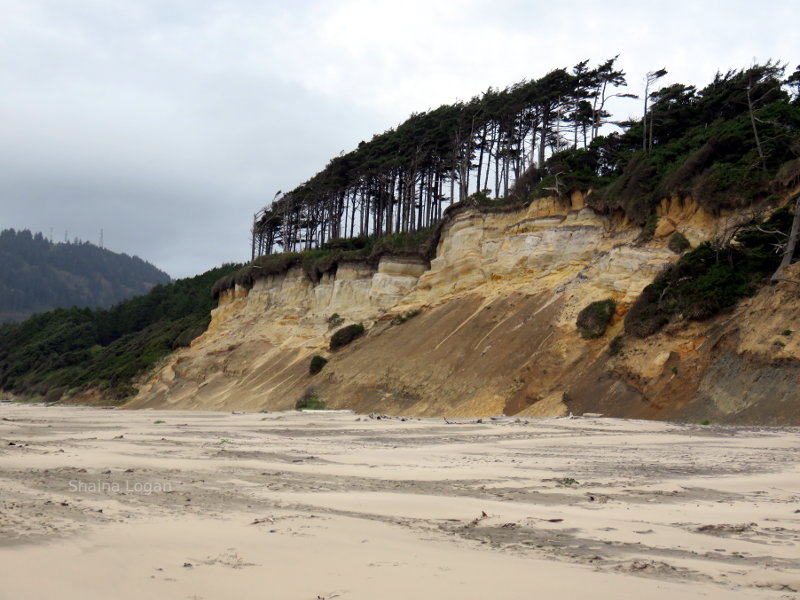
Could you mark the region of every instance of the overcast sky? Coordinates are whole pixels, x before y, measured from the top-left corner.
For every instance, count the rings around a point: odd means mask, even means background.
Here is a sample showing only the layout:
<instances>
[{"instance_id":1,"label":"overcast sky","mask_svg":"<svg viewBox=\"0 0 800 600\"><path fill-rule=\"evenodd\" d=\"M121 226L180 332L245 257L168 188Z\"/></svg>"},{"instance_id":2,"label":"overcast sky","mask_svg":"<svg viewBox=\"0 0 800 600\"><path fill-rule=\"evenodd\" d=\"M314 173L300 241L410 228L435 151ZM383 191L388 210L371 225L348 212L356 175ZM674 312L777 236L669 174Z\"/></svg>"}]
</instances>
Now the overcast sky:
<instances>
[{"instance_id":1,"label":"overcast sky","mask_svg":"<svg viewBox=\"0 0 800 600\"><path fill-rule=\"evenodd\" d=\"M798 0L629 2L625 1L447 0L0 0L0 228L32 229L63 241L65 234L98 243L103 228L106 248L142 257L177 278L193 275L224 262L249 260L249 229L254 211L271 201L277 190L287 191L314 175L333 156L403 121L410 113L478 95L490 86L501 87L588 59L593 65L617 54L633 93L640 93L645 72L666 66L670 74L662 81L705 85L718 69L739 68L772 58L798 65L800 6ZM641 112L638 102L630 101L616 112L620 118Z\"/></svg>"}]
</instances>

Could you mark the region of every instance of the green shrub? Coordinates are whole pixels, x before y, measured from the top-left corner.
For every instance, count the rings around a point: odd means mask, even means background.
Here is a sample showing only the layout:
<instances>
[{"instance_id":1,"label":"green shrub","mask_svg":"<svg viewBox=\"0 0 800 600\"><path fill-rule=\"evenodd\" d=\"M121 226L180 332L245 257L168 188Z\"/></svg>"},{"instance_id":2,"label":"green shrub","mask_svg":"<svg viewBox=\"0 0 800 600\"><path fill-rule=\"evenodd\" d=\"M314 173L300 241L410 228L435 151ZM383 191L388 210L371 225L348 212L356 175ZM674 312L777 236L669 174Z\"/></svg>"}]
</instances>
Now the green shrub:
<instances>
[{"instance_id":1,"label":"green shrub","mask_svg":"<svg viewBox=\"0 0 800 600\"><path fill-rule=\"evenodd\" d=\"M609 354L612 356L617 356L621 354L623 349L623 335L616 335L612 340L609 345Z\"/></svg>"},{"instance_id":2,"label":"green shrub","mask_svg":"<svg viewBox=\"0 0 800 600\"><path fill-rule=\"evenodd\" d=\"M295 410L325 410L327 406L325 402L319 399L317 392L312 389L308 389L304 394L295 404Z\"/></svg>"},{"instance_id":3,"label":"green shrub","mask_svg":"<svg viewBox=\"0 0 800 600\"><path fill-rule=\"evenodd\" d=\"M703 320L732 305L740 298L752 291L744 274L727 263L719 261L720 248L709 243L705 243L692 252L687 254L676 264L669 267L659 275L653 283L645 287L625 318L625 331L639 337L646 337L657 331L675 315L682 313L685 317L694 320Z\"/></svg>"},{"instance_id":4,"label":"green shrub","mask_svg":"<svg viewBox=\"0 0 800 600\"><path fill-rule=\"evenodd\" d=\"M62 395L62 390L59 388L52 388L44 395L43 401L48 404L57 402L61 399Z\"/></svg>"},{"instance_id":5,"label":"green shrub","mask_svg":"<svg viewBox=\"0 0 800 600\"><path fill-rule=\"evenodd\" d=\"M681 233L676 231L669 237L667 245L670 250L677 254L681 254L685 251L691 248L691 245L687 238Z\"/></svg>"},{"instance_id":6,"label":"green shrub","mask_svg":"<svg viewBox=\"0 0 800 600\"><path fill-rule=\"evenodd\" d=\"M774 213L762 223L752 222L737 234L733 243L704 243L682 256L680 260L657 276L653 283L645 287L625 318L625 331L639 337L646 337L657 331L679 313L690 320L703 320L733 306L742 298L753 293L759 283L774 272L782 257L774 252L775 245L785 241L793 217L782 208Z\"/></svg>"},{"instance_id":7,"label":"green shrub","mask_svg":"<svg viewBox=\"0 0 800 600\"><path fill-rule=\"evenodd\" d=\"M321 250L332 250L345 252L371 249L374 243L375 237L359 236L352 238L333 238L324 243L320 247Z\"/></svg>"},{"instance_id":8,"label":"green shrub","mask_svg":"<svg viewBox=\"0 0 800 600\"><path fill-rule=\"evenodd\" d=\"M653 196L653 190L658 181L657 169L652 159L637 151L630 157L621 174L605 186L599 189L587 199L590 205L601 211L614 210L622 210L631 221L644 227L652 213L657 200Z\"/></svg>"},{"instance_id":9,"label":"green shrub","mask_svg":"<svg viewBox=\"0 0 800 600\"><path fill-rule=\"evenodd\" d=\"M480 191L477 191L471 194L464 200L464 204L471 206L489 206L493 203L493 199L491 198L489 189L485 189Z\"/></svg>"},{"instance_id":10,"label":"green shrub","mask_svg":"<svg viewBox=\"0 0 800 600\"><path fill-rule=\"evenodd\" d=\"M112 401L116 403L120 403L123 401L138 395L138 389L132 385L122 382L123 383L118 383L114 386L107 389L105 396L109 396Z\"/></svg>"},{"instance_id":11,"label":"green shrub","mask_svg":"<svg viewBox=\"0 0 800 600\"><path fill-rule=\"evenodd\" d=\"M342 324L344 320L338 313L334 313L328 317L327 322L330 329L336 328Z\"/></svg>"},{"instance_id":12,"label":"green shrub","mask_svg":"<svg viewBox=\"0 0 800 600\"><path fill-rule=\"evenodd\" d=\"M598 159L597 154L594 150L573 148L556 153L546 161L544 169L540 169L538 174L541 178L536 188L536 196L566 195L575 190L586 190L595 188L598 182Z\"/></svg>"},{"instance_id":13,"label":"green shrub","mask_svg":"<svg viewBox=\"0 0 800 600\"><path fill-rule=\"evenodd\" d=\"M658 224L659 218L656 214L650 214L647 219L639 236L638 241L641 243L645 243L651 241L653 238Z\"/></svg>"},{"instance_id":14,"label":"green shrub","mask_svg":"<svg viewBox=\"0 0 800 600\"><path fill-rule=\"evenodd\" d=\"M577 327L581 335L585 339L595 339L601 337L605 332L616 310L616 305L613 299L609 299L593 302L587 306L578 314L577 321Z\"/></svg>"},{"instance_id":15,"label":"green shrub","mask_svg":"<svg viewBox=\"0 0 800 600\"><path fill-rule=\"evenodd\" d=\"M309 367L309 374L314 375L320 372L328 362L327 359L319 355L314 355L311 360Z\"/></svg>"},{"instance_id":16,"label":"green shrub","mask_svg":"<svg viewBox=\"0 0 800 600\"><path fill-rule=\"evenodd\" d=\"M421 309L415 309L399 315L395 316L391 321L391 325L398 325L402 324L421 313Z\"/></svg>"},{"instance_id":17,"label":"green shrub","mask_svg":"<svg viewBox=\"0 0 800 600\"><path fill-rule=\"evenodd\" d=\"M728 205L744 205L757 199L758 195L768 188L769 178L766 172L752 168L752 162L758 160L754 152L750 152L747 157L751 159L750 163L739 161L735 163L719 162L712 165L696 178L693 188L693 194L703 206L711 208Z\"/></svg>"},{"instance_id":18,"label":"green shrub","mask_svg":"<svg viewBox=\"0 0 800 600\"><path fill-rule=\"evenodd\" d=\"M414 254L422 256L427 255L430 246L435 244L435 229L430 227L413 231L396 233L385 235L377 239L373 248L372 255L377 257L383 254Z\"/></svg>"},{"instance_id":19,"label":"green shrub","mask_svg":"<svg viewBox=\"0 0 800 600\"><path fill-rule=\"evenodd\" d=\"M559 478L555 480L558 484L565 486L578 485L579 483L577 480L571 477L562 477L564 478Z\"/></svg>"},{"instance_id":20,"label":"green shrub","mask_svg":"<svg viewBox=\"0 0 800 600\"><path fill-rule=\"evenodd\" d=\"M365 330L362 324L351 324L336 331L331 338L330 343L330 350L337 350L349 344L363 334Z\"/></svg>"}]
</instances>

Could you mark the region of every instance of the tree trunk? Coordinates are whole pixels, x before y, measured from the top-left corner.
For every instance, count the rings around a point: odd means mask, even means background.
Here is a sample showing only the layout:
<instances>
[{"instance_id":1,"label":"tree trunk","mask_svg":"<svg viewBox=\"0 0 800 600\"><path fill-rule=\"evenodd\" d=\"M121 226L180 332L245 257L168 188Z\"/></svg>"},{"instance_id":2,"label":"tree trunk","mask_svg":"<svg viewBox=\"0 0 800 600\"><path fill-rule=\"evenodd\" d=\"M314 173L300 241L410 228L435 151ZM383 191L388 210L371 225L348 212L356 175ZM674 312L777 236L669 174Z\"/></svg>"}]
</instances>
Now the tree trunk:
<instances>
[{"instance_id":1,"label":"tree trunk","mask_svg":"<svg viewBox=\"0 0 800 600\"><path fill-rule=\"evenodd\" d=\"M417 209L417 222L416 229L421 229L423 220L423 208L425 205L425 195L426 173L423 171L420 178L419 191L419 203L420 204L416 205Z\"/></svg>"},{"instance_id":2,"label":"tree trunk","mask_svg":"<svg viewBox=\"0 0 800 600\"><path fill-rule=\"evenodd\" d=\"M258 234L257 213L253 216L253 224L251 232L252 235L251 240L251 261L255 260L256 256L256 239Z\"/></svg>"},{"instance_id":3,"label":"tree trunk","mask_svg":"<svg viewBox=\"0 0 800 600\"><path fill-rule=\"evenodd\" d=\"M492 152L494 144L494 137L489 140L490 144L487 150L487 158L483 186L479 189L489 189L488 183L490 175L491 167L491 162ZM494 129L493 127L492 132L492 136L494 136Z\"/></svg>"},{"instance_id":4,"label":"tree trunk","mask_svg":"<svg viewBox=\"0 0 800 600\"><path fill-rule=\"evenodd\" d=\"M766 173L767 168L765 159L760 140L757 129L753 106L751 96L751 86L748 84L747 92L748 109L758 154L761 162L762 170Z\"/></svg>"},{"instance_id":5,"label":"tree trunk","mask_svg":"<svg viewBox=\"0 0 800 600\"><path fill-rule=\"evenodd\" d=\"M548 104L547 106L543 106L541 126L541 132L538 156L538 167L541 168L545 162L545 155L546 147L550 124L550 116L551 108Z\"/></svg>"},{"instance_id":6,"label":"tree trunk","mask_svg":"<svg viewBox=\"0 0 800 600\"><path fill-rule=\"evenodd\" d=\"M395 220L394 232L401 232L401 220L403 196L403 191L405 172L401 170L398 177L397 190L397 206L395 210L396 215Z\"/></svg>"},{"instance_id":7,"label":"tree trunk","mask_svg":"<svg viewBox=\"0 0 800 600\"><path fill-rule=\"evenodd\" d=\"M480 149L479 156L477 166L476 191L480 192L482 188L481 187L481 179L483 163L483 158L486 140L487 136L486 125L484 125L483 130L482 136L480 144Z\"/></svg>"},{"instance_id":8,"label":"tree trunk","mask_svg":"<svg viewBox=\"0 0 800 600\"><path fill-rule=\"evenodd\" d=\"M393 229L394 206L395 196L396 174L393 170L388 187L386 229L385 233L388 235L392 233Z\"/></svg>"},{"instance_id":9,"label":"tree trunk","mask_svg":"<svg viewBox=\"0 0 800 600\"><path fill-rule=\"evenodd\" d=\"M354 230L355 224L356 202L357 189L354 189L353 194L351 201L351 206L350 211L351 209L350 222L350 238L355 237Z\"/></svg>"},{"instance_id":10,"label":"tree trunk","mask_svg":"<svg viewBox=\"0 0 800 600\"><path fill-rule=\"evenodd\" d=\"M782 260L777 270L773 275L771 280L773 283L783 279L782 275L784 270L791 264L800 234L800 197L798 197L795 207L794 217L790 235L784 253Z\"/></svg>"},{"instance_id":11,"label":"tree trunk","mask_svg":"<svg viewBox=\"0 0 800 600\"><path fill-rule=\"evenodd\" d=\"M504 192L503 196L508 198L509 183L509 179L511 164L511 160L506 160L504 166Z\"/></svg>"}]
</instances>

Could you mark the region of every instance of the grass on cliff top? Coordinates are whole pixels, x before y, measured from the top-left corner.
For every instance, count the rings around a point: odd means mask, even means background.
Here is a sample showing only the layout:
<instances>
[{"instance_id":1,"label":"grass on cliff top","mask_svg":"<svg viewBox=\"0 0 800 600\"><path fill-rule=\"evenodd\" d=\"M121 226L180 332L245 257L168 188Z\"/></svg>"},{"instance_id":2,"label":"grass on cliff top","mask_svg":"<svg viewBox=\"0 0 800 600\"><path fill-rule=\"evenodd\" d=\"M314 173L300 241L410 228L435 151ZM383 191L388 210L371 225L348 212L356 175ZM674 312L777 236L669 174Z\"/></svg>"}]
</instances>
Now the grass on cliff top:
<instances>
[{"instance_id":1,"label":"grass on cliff top","mask_svg":"<svg viewBox=\"0 0 800 600\"><path fill-rule=\"evenodd\" d=\"M240 265L225 265L197 276L154 288L147 294L121 303L107 310L93 310L86 308L61 309L36 315L24 322L0 327L0 389L24 396L42 397L49 401L58 400L65 394L99 387L107 399L122 399L135 393L134 379L176 348L187 345L206 330L214 303L207 291L219 277L236 271Z\"/></svg>"},{"instance_id":2,"label":"grass on cliff top","mask_svg":"<svg viewBox=\"0 0 800 600\"><path fill-rule=\"evenodd\" d=\"M422 229L379 236L364 236L352 238L336 238L322 244L320 248L296 252L286 252L263 255L236 271L218 279L212 287L212 297L217 300L220 294L237 286L250 289L257 280L286 273L290 268L301 267L312 282L318 282L324 273L334 273L340 263L350 261L376 264L383 255L415 256L427 261L433 258L444 225L462 210L472 209L484 212L503 212L522 209L530 201L521 199L519 193L512 193L508 197L490 198L487 191L474 193L463 202L453 204L445 210L445 215L435 226Z\"/></svg>"},{"instance_id":3,"label":"grass on cliff top","mask_svg":"<svg viewBox=\"0 0 800 600\"><path fill-rule=\"evenodd\" d=\"M311 281L318 282L323 274L334 272L340 263L349 261L376 264L382 255L389 254L414 255L424 259L428 258L437 233L433 227L410 232L390 234L380 237L337 238L323 244L319 249L263 255L241 268L218 279L211 288L212 298L217 299L221 293L238 285L249 290L257 280L286 273L290 268L301 267Z\"/></svg>"}]
</instances>

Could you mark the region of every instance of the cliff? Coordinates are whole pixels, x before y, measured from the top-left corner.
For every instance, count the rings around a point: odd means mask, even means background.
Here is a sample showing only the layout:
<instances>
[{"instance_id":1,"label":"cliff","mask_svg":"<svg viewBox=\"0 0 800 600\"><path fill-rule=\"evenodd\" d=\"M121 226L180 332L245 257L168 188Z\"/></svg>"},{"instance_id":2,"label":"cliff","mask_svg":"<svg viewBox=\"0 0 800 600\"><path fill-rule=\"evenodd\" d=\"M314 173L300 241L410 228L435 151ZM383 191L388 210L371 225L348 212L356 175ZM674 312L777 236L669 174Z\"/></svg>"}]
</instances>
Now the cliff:
<instances>
[{"instance_id":1,"label":"cliff","mask_svg":"<svg viewBox=\"0 0 800 600\"><path fill-rule=\"evenodd\" d=\"M314 285L300 268L257 281L252 289L235 288L222 294L207 332L173 355L143 383L129 407L266 410L290 409L310 386L330 408L350 408L360 412L437 416L480 416L495 415L552 416L598 412L609 416L741 423L800 424L796 390L800 384L800 319L796 310L800 287L787 282L764 288L729 312L704 322L677 321L649 338L611 342L622 331L622 318L645 286L678 255L667 248L666 237L677 229L694 245L718 235L740 217L734 213L712 216L690 198L673 197L662 202L654 240L639 243L640 229L616 214L602 215L585 205L583 195L576 193L568 200L541 198L525 209L509 213L462 211L445 224L431 265L412 258L384 256L376 267L344 262ZM607 333L598 339L583 340L576 327L576 316L588 303L609 298L616 300L616 310ZM350 323L364 323L368 333L340 351L328 352L333 314ZM309 375L309 360L317 353L330 359L320 374ZM412 311L421 311L407 320L394 318Z\"/></svg>"}]
</instances>

